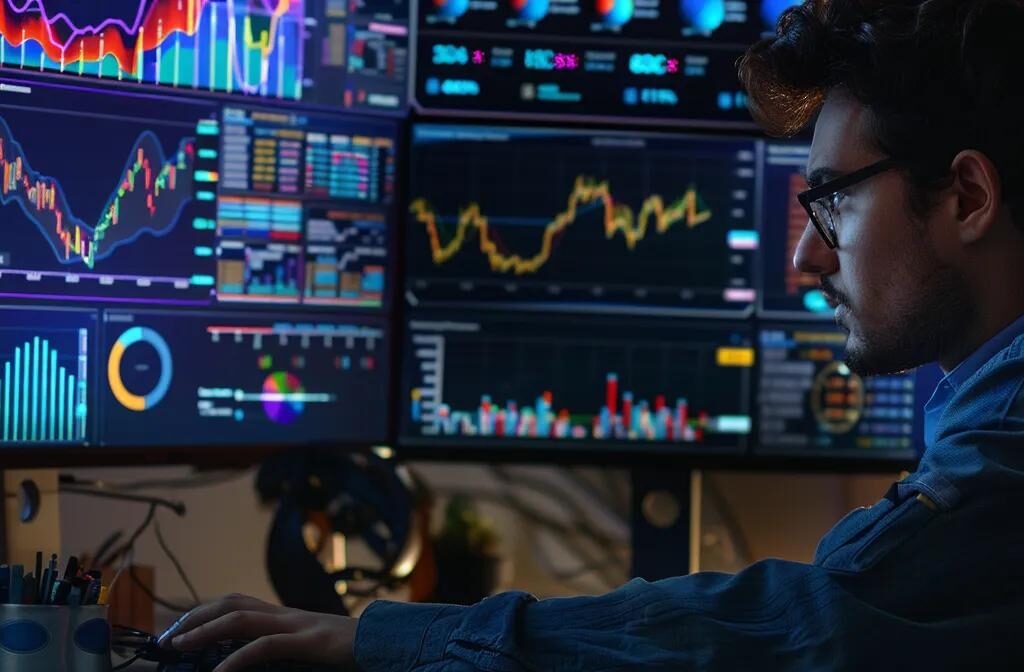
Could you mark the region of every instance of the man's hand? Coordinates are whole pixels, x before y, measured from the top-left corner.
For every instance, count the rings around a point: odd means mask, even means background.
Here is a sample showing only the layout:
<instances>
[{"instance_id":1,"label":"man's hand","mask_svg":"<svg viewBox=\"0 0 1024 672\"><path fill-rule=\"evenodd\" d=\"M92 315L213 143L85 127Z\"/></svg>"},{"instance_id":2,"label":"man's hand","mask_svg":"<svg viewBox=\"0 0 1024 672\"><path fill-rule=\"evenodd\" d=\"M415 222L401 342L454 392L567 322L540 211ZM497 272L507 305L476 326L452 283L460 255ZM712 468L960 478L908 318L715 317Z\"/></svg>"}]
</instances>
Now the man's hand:
<instances>
[{"instance_id":1,"label":"man's hand","mask_svg":"<svg viewBox=\"0 0 1024 672\"><path fill-rule=\"evenodd\" d=\"M160 637L160 644L182 650L198 650L225 640L242 640L250 641L218 666L215 672L238 672L258 663L283 660L337 666L341 669L355 670L354 647L357 619L347 617L309 612L277 606L247 596L232 595L193 609L172 626Z\"/></svg>"}]
</instances>

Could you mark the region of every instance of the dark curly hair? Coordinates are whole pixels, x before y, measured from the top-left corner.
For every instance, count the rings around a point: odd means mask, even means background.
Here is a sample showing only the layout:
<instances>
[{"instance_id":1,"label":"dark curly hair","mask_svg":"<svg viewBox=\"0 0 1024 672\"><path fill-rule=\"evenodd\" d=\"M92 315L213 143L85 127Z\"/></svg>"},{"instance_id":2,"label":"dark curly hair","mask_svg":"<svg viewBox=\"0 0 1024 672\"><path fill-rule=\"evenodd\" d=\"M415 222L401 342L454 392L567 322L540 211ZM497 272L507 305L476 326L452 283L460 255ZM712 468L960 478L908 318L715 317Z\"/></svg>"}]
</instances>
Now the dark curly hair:
<instances>
[{"instance_id":1,"label":"dark curly hair","mask_svg":"<svg viewBox=\"0 0 1024 672\"><path fill-rule=\"evenodd\" d=\"M929 194L947 182L951 162L958 152L969 148L982 152L995 164L1001 178L1004 199L1014 215L1024 214L1024 61L1024 0L808 0L781 15L775 36L757 42L739 62L739 76L748 93L753 116L770 135L791 136L805 128L814 119L829 91L840 87L871 111L871 130L879 149L903 162L911 183L911 206L919 213L927 210ZM1013 217L1019 226L1024 226L1021 216Z\"/></svg>"}]
</instances>

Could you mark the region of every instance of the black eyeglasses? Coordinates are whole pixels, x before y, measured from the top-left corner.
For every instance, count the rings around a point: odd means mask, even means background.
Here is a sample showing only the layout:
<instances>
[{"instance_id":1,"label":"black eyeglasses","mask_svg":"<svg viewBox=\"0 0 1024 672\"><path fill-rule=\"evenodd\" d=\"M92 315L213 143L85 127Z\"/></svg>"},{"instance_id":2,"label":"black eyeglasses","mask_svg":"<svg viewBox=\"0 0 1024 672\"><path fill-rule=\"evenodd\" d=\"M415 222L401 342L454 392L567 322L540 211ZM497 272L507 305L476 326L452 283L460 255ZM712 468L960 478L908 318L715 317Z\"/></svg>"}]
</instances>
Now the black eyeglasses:
<instances>
[{"instance_id":1,"label":"black eyeglasses","mask_svg":"<svg viewBox=\"0 0 1024 672\"><path fill-rule=\"evenodd\" d=\"M898 165L898 161L890 157L838 178L826 182L818 186L797 194L798 200L807 212L811 221L829 249L835 249L838 244L835 221L837 216L838 203L841 192L876 175L894 168Z\"/></svg>"}]
</instances>

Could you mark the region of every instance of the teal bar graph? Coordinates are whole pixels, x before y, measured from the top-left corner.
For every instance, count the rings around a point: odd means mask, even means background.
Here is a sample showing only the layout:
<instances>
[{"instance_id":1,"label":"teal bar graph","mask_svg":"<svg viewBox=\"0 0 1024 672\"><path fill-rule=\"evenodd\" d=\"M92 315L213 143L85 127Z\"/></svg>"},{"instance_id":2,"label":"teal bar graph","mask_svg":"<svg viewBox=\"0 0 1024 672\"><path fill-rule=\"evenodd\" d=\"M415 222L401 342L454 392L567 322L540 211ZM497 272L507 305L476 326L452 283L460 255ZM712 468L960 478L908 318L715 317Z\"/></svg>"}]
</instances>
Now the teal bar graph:
<instances>
[{"instance_id":1,"label":"teal bar graph","mask_svg":"<svg viewBox=\"0 0 1024 672\"><path fill-rule=\"evenodd\" d=\"M56 350L50 350L50 398L49 407L51 411L49 415L49 437L56 437L55 431L56 425L55 419L56 417L56 394L57 370L57 354Z\"/></svg>"},{"instance_id":2,"label":"teal bar graph","mask_svg":"<svg viewBox=\"0 0 1024 672\"><path fill-rule=\"evenodd\" d=\"M88 330L84 328L48 329L27 324L23 327L0 327L0 404L2 433L0 437L4 443L40 443L81 442L87 440L89 407L87 383L89 362L88 353Z\"/></svg>"}]
</instances>

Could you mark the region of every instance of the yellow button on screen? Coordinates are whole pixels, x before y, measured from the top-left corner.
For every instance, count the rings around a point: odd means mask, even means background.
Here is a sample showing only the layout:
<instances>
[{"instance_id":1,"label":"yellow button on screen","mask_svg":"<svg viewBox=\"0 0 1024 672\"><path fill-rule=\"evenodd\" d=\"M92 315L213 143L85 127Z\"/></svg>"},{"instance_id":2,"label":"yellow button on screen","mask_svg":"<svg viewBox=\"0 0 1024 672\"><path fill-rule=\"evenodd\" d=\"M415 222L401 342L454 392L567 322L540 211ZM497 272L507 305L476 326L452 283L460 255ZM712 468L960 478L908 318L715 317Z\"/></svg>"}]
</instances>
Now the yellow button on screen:
<instances>
[{"instance_id":1,"label":"yellow button on screen","mask_svg":"<svg viewBox=\"0 0 1024 672\"><path fill-rule=\"evenodd\" d=\"M754 348L731 348L723 347L717 349L716 358L718 366L727 367L749 367L753 366L755 359Z\"/></svg>"}]
</instances>

